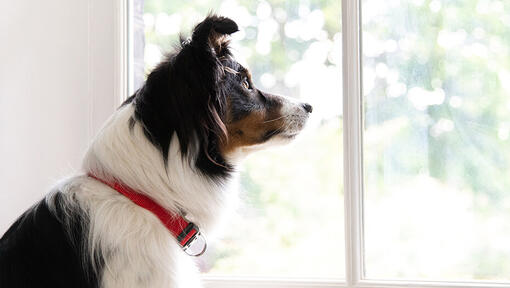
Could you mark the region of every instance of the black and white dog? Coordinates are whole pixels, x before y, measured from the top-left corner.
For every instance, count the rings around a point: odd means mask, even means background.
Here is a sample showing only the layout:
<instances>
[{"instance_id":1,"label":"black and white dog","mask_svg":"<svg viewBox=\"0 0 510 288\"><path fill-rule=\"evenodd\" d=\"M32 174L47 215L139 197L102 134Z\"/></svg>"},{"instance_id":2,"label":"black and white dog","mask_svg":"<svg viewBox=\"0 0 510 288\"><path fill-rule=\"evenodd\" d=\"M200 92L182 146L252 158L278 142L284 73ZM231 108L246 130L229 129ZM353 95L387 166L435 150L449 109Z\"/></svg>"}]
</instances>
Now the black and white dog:
<instances>
[{"instance_id":1,"label":"black and white dog","mask_svg":"<svg viewBox=\"0 0 510 288\"><path fill-rule=\"evenodd\" d=\"M82 174L63 181L40 202L24 213L0 239L0 288L27 287L152 287L201 287L198 275L188 273L194 269L193 261L182 251L198 237L198 229L206 235L213 229L233 193L228 188L236 173L236 164L248 153L272 144L284 143L295 137L302 129L312 109L310 105L263 92L254 87L248 70L233 59L226 36L239 30L236 23L227 18L210 15L194 28L191 38L152 71L143 87L127 100L106 123L91 145L85 157Z\"/></svg>"}]
</instances>

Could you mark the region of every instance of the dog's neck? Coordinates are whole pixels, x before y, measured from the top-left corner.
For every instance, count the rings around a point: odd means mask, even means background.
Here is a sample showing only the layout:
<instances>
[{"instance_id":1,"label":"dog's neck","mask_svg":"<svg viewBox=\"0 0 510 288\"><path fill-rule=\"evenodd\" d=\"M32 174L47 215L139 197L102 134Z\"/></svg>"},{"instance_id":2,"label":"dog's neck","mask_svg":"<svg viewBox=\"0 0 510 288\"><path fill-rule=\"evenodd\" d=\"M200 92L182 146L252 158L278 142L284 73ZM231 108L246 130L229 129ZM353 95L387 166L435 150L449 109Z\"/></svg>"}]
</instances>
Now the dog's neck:
<instances>
[{"instance_id":1,"label":"dog's neck","mask_svg":"<svg viewBox=\"0 0 510 288\"><path fill-rule=\"evenodd\" d=\"M86 155L83 166L85 173L91 173L107 181L117 181L151 198L164 208L174 213L180 214L196 224L204 231L208 233L212 230L219 217L234 197L230 187L235 174L220 179L210 178L203 174L193 167L193 161L182 157L177 136L173 136L168 155L166 168L160 151L146 137L140 122L135 122L134 126L130 125L134 110L132 105L126 105L118 110L107 122L93 141Z\"/></svg>"}]
</instances>

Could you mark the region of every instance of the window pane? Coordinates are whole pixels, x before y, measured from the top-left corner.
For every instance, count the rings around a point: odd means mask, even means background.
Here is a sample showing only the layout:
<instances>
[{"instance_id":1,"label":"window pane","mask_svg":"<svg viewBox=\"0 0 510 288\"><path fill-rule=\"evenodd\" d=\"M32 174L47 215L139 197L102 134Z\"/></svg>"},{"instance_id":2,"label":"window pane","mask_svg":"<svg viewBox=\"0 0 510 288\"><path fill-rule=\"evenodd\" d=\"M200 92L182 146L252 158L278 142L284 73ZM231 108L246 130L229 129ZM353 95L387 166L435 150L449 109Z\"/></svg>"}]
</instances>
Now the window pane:
<instances>
[{"instance_id":1,"label":"window pane","mask_svg":"<svg viewBox=\"0 0 510 288\"><path fill-rule=\"evenodd\" d=\"M510 96L510 56L508 46L510 42L510 3L506 1L476 0L394 0L388 1L362 0L364 111L365 115L364 146L365 196L365 254L367 278L398 278L434 280L510 280Z\"/></svg>"},{"instance_id":2,"label":"window pane","mask_svg":"<svg viewBox=\"0 0 510 288\"><path fill-rule=\"evenodd\" d=\"M314 108L307 130L294 144L280 148L256 153L245 161L241 175L241 205L238 216L228 220L228 227L222 240L208 250L207 254L201 258L200 267L205 273L236 275L255 275L285 277L344 277L344 243L343 210L341 96L341 16L340 1L283 1L279 0L263 1L220 1L216 0L188 1L176 1L146 0L144 15L146 41L145 50L146 73L160 60L163 53L172 49L178 42L178 33L182 31L188 36L193 24L201 20L213 8L217 13L233 18L239 25L241 31L234 34L232 43L236 58L249 66L259 89L291 96L312 104Z\"/></svg>"}]
</instances>

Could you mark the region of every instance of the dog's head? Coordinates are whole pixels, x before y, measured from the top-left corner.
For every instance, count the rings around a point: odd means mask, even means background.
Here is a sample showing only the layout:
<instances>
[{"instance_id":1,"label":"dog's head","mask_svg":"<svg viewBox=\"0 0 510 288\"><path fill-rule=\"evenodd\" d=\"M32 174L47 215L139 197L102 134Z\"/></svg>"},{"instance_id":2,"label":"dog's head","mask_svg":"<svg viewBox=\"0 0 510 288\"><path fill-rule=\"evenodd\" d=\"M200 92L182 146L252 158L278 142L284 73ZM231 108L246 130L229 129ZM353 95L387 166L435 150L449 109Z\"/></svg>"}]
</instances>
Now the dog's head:
<instances>
[{"instance_id":1,"label":"dog's head","mask_svg":"<svg viewBox=\"0 0 510 288\"><path fill-rule=\"evenodd\" d=\"M309 104L301 103L279 96L263 92L254 87L249 71L234 59L229 48L228 35L239 30L235 22L227 18L211 15L195 27L190 40L182 41L180 49L170 55L149 74L146 83L133 97L135 108L135 120L140 121L149 140L161 150L163 158L167 161L169 147L173 136L177 135L182 156L190 160L198 170L209 176L224 176L232 169L231 161L246 152L269 144L286 142L296 136L303 128L312 108Z\"/></svg>"}]
</instances>

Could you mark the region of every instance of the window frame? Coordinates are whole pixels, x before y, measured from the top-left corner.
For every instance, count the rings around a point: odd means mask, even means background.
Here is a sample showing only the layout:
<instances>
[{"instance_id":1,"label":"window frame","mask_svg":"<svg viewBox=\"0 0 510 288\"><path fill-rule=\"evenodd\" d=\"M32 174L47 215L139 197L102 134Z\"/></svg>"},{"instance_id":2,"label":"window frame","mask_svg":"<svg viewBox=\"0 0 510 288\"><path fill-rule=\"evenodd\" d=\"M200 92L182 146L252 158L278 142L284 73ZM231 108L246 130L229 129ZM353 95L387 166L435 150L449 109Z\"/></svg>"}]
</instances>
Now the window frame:
<instances>
[{"instance_id":1,"label":"window frame","mask_svg":"<svg viewBox=\"0 0 510 288\"><path fill-rule=\"evenodd\" d=\"M128 84L128 66L131 62L127 55L129 45L128 40L129 33L128 26L128 5L131 0L116 0L112 1L92 0L88 0L88 33L87 37L88 47L88 72L87 83L90 100L88 104L89 118L87 138L92 139L100 130L104 123L127 97L129 91Z\"/></svg>"},{"instance_id":2,"label":"window frame","mask_svg":"<svg viewBox=\"0 0 510 288\"><path fill-rule=\"evenodd\" d=\"M206 275L202 277L204 286L210 288L230 288L247 287L282 288L286 287L299 288L326 288L338 287L361 288L397 288L401 287L424 288L510 288L510 282L460 281L420 281L367 279L364 274L363 233L363 130L362 67L362 49L361 0L336 0L342 2L342 46L343 52L342 59L343 89L342 93L343 113L344 205L345 252L346 264L345 279L311 279L255 277L215 276ZM127 96L134 92L133 81L133 40L132 33L133 29L132 14L133 0L115 0L113 4L115 8L113 14L116 24L114 29L120 36L113 39L115 51L115 64L117 68L114 73L113 90L113 103L117 104L122 102ZM94 119L91 125L94 132L97 128L98 123L104 119Z\"/></svg>"},{"instance_id":3,"label":"window frame","mask_svg":"<svg viewBox=\"0 0 510 288\"><path fill-rule=\"evenodd\" d=\"M358 288L388 288L393 287L434 288L510 288L510 282L482 281L427 281L405 280L390 280L370 279L365 276L363 221L364 217L363 206L363 126L362 55L362 24L361 20L362 14L361 4L362 0L342 0L342 14L343 74L343 97L344 153L344 184L346 252L346 273L347 287Z\"/></svg>"}]
</instances>

